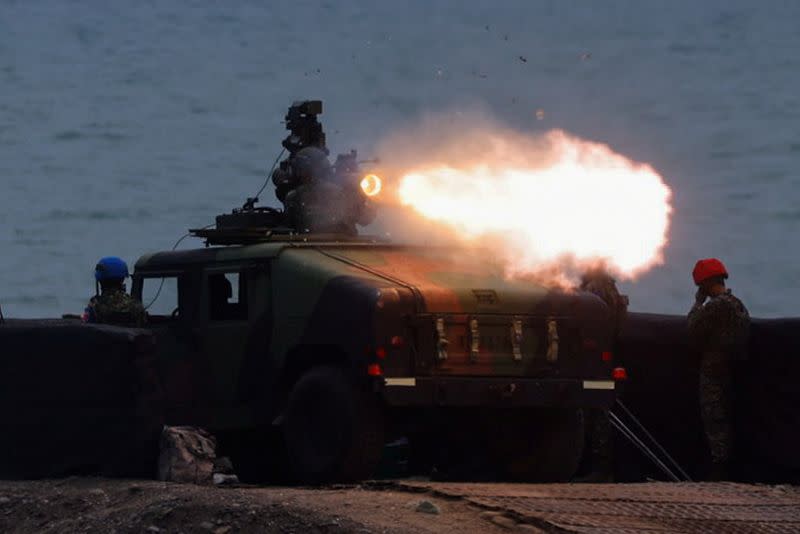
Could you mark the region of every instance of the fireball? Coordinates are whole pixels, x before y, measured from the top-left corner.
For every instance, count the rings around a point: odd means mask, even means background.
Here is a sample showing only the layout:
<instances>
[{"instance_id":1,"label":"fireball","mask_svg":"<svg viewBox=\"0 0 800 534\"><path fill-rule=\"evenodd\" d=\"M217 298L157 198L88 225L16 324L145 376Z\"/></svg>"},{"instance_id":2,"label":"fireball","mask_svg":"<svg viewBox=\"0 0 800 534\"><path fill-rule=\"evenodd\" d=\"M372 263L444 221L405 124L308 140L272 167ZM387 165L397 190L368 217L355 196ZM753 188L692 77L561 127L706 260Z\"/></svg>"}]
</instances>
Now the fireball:
<instances>
[{"instance_id":1,"label":"fireball","mask_svg":"<svg viewBox=\"0 0 800 534\"><path fill-rule=\"evenodd\" d=\"M671 216L671 192L660 175L649 165L635 162L615 152L607 146L570 136L561 131L553 131L546 135L547 156L540 162L505 158L500 152L493 157L484 155L481 161L450 161L420 166L404 174L399 181L398 193L400 202L422 217L448 226L466 240L482 240L500 244L502 253L510 262L510 270L517 273L536 272L557 264L584 265L601 263L618 276L630 279L662 262Z\"/></svg>"}]
</instances>

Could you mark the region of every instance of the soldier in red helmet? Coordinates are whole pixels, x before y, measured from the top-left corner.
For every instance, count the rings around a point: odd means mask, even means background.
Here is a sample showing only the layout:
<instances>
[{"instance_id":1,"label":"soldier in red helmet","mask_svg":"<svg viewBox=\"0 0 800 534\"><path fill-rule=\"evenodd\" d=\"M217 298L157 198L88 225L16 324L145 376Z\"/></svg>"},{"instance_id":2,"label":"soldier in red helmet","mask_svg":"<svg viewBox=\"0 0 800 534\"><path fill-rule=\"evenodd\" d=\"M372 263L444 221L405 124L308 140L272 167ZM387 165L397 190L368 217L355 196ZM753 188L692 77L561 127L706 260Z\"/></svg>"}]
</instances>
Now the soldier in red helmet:
<instances>
[{"instance_id":1,"label":"soldier in red helmet","mask_svg":"<svg viewBox=\"0 0 800 534\"><path fill-rule=\"evenodd\" d=\"M693 345L700 352L700 401L702 418L712 457L711 479L722 480L729 478L729 468L732 450L733 396L733 360L744 359L750 323L749 313L741 301L725 285L728 273L723 263L715 258L698 260L693 271L693 279L698 288L695 302L688 315L689 332Z\"/></svg>"}]
</instances>

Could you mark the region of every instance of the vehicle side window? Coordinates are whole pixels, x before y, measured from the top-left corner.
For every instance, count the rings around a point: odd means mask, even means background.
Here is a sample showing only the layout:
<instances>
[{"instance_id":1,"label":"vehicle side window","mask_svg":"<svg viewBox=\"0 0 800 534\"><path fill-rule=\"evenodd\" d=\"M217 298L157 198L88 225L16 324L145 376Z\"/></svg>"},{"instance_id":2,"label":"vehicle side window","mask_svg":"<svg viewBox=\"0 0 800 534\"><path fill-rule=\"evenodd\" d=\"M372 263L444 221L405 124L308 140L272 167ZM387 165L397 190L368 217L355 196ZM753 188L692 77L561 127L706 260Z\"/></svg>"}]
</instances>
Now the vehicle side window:
<instances>
[{"instance_id":1,"label":"vehicle side window","mask_svg":"<svg viewBox=\"0 0 800 534\"><path fill-rule=\"evenodd\" d=\"M210 273L207 277L207 287L209 319L213 321L240 320L247 320L248 316L246 281L246 277L237 272L230 272L226 273Z\"/></svg>"},{"instance_id":2,"label":"vehicle side window","mask_svg":"<svg viewBox=\"0 0 800 534\"><path fill-rule=\"evenodd\" d=\"M172 318L177 315L176 311L179 305L178 276L165 276L167 277L149 278L142 279L142 290L141 299L142 303L145 307L149 317L167 319Z\"/></svg>"}]
</instances>

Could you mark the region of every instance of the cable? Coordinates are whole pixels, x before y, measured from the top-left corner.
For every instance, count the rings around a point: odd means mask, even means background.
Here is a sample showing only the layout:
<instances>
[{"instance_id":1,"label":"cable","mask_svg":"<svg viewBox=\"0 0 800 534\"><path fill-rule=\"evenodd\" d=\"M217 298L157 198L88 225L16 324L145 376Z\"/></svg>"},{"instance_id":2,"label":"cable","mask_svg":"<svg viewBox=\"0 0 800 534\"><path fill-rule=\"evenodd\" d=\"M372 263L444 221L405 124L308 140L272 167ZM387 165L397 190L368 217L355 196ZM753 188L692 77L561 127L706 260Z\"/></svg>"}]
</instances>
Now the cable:
<instances>
[{"instance_id":1,"label":"cable","mask_svg":"<svg viewBox=\"0 0 800 534\"><path fill-rule=\"evenodd\" d=\"M269 183L274 170L286 150L284 146L275 159L269 171L268 171L266 179L264 183L253 198L257 199ZM159 297L163 288L165 278L162 278L158 289L153 299L143 309L148 310L156 301ZM171 250L175 251L182 241L191 235L191 233L186 233L176 241ZM200 228L204 230L215 226L215 224L210 224Z\"/></svg>"},{"instance_id":2,"label":"cable","mask_svg":"<svg viewBox=\"0 0 800 534\"><path fill-rule=\"evenodd\" d=\"M684 471L680 465L654 437L650 433L644 426L622 402L619 398L616 402L626 415L650 441L669 462L684 478L684 480L691 482L692 480L690 476Z\"/></svg>"},{"instance_id":3,"label":"cable","mask_svg":"<svg viewBox=\"0 0 800 534\"><path fill-rule=\"evenodd\" d=\"M675 473L666 466L651 449L628 428L614 413L609 411L608 414L609 420L614 428L615 428L621 433L634 445L664 473L674 482L679 482L681 481Z\"/></svg>"},{"instance_id":4,"label":"cable","mask_svg":"<svg viewBox=\"0 0 800 534\"><path fill-rule=\"evenodd\" d=\"M266 180L254 197L257 199L266 187L271 179L272 174L280 159L286 151L285 146L279 153L267 174Z\"/></svg>"},{"instance_id":5,"label":"cable","mask_svg":"<svg viewBox=\"0 0 800 534\"><path fill-rule=\"evenodd\" d=\"M159 287L155 295L151 301L143 308L147 311L156 301L159 297L163 288L165 278L162 277L160 283ZM191 236L191 232L185 234L177 240L171 249L172 251L176 250L182 241ZM213 223L200 228L204 230L208 229L216 225Z\"/></svg>"},{"instance_id":6,"label":"cable","mask_svg":"<svg viewBox=\"0 0 800 534\"><path fill-rule=\"evenodd\" d=\"M173 252L179 246L182 241L191 235L191 233L187 233L182 236L182 237L178 239L171 249ZM210 224L203 227L200 229L207 229L213 226L215 226L214 224Z\"/></svg>"}]
</instances>

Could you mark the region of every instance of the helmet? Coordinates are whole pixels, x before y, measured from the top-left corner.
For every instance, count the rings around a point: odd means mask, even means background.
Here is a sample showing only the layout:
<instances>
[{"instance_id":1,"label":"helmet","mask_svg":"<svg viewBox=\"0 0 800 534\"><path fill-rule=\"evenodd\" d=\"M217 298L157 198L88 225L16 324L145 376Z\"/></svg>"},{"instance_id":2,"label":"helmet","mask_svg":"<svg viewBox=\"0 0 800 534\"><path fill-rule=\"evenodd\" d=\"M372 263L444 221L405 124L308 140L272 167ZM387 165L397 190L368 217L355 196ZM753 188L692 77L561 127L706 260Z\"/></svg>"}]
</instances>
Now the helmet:
<instances>
[{"instance_id":1,"label":"helmet","mask_svg":"<svg viewBox=\"0 0 800 534\"><path fill-rule=\"evenodd\" d=\"M129 275L128 267L125 261L118 257L105 257L99 260L95 268L95 278L98 282L106 280L119 279L127 278Z\"/></svg>"},{"instance_id":2,"label":"helmet","mask_svg":"<svg viewBox=\"0 0 800 534\"><path fill-rule=\"evenodd\" d=\"M692 273L695 284L699 286L700 285L709 278L718 277L728 278L728 273L723 263L718 259L712 258L698 260Z\"/></svg>"}]
</instances>

